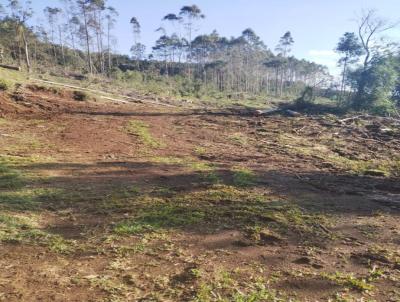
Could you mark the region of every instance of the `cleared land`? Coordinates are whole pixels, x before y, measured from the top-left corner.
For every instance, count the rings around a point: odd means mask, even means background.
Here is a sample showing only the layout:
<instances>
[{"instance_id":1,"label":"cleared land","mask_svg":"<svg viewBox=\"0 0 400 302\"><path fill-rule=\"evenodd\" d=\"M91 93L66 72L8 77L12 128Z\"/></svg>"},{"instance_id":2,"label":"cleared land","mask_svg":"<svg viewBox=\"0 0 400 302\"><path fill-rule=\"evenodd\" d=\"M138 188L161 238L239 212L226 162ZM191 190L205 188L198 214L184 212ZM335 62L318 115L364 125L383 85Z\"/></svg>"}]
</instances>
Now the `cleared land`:
<instances>
[{"instance_id":1,"label":"cleared land","mask_svg":"<svg viewBox=\"0 0 400 302\"><path fill-rule=\"evenodd\" d=\"M74 100L71 92L34 86L11 96L0 92L0 192L0 301L356 301L399 301L400 297L400 126L398 122L375 118L340 121L334 116L296 117L254 117L235 110L206 111L97 101L81 102Z\"/></svg>"}]
</instances>

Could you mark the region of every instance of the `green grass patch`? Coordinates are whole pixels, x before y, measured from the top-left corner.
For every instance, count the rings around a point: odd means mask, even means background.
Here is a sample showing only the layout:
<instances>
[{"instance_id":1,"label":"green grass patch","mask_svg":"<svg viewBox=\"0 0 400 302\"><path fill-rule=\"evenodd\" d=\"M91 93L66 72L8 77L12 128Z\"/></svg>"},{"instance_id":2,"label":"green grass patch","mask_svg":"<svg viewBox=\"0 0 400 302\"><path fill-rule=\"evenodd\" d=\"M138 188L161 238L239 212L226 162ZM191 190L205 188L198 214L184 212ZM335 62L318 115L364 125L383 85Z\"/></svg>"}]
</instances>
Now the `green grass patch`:
<instances>
[{"instance_id":1,"label":"green grass patch","mask_svg":"<svg viewBox=\"0 0 400 302\"><path fill-rule=\"evenodd\" d=\"M260 227L263 231L263 236L266 236L265 229L270 230L270 234L285 235L289 232L294 232L300 236L310 235L310 241L314 238L323 239L329 239L321 226L328 223L324 216L309 214L295 204L287 201L273 200L267 196L231 186L219 185L214 185L208 188L189 193L177 194L173 192L156 197L146 195L128 199L121 203L121 212L130 213L131 217L122 221L113 227L115 233L119 235L138 234L159 231L166 231L174 229L196 229L200 228L215 229L240 229L244 231L251 227Z\"/></svg>"},{"instance_id":2,"label":"green grass patch","mask_svg":"<svg viewBox=\"0 0 400 302\"><path fill-rule=\"evenodd\" d=\"M248 145L248 137L245 135L241 133L237 133L233 134L228 137L230 141L234 143L236 145L240 146L244 146Z\"/></svg>"},{"instance_id":3,"label":"green grass patch","mask_svg":"<svg viewBox=\"0 0 400 302\"><path fill-rule=\"evenodd\" d=\"M40 229L38 221L39 217L34 215L10 214L0 214L0 242L26 244L34 244L48 247L52 251L58 253L67 254L73 252L76 247L76 243L71 240L65 240L62 236L50 234Z\"/></svg>"},{"instance_id":4,"label":"green grass patch","mask_svg":"<svg viewBox=\"0 0 400 302\"><path fill-rule=\"evenodd\" d=\"M58 200L63 194L63 190L48 188L25 188L14 191L0 191L0 209L15 210L33 210L38 209L41 204L45 202L52 202Z\"/></svg>"},{"instance_id":5,"label":"green grass patch","mask_svg":"<svg viewBox=\"0 0 400 302\"><path fill-rule=\"evenodd\" d=\"M370 284L368 283L366 279L360 278L355 277L353 274L345 274L338 272L334 273L336 274L324 274L323 276L327 279L337 284L345 287L363 292L364 291L371 291L374 287Z\"/></svg>"},{"instance_id":6,"label":"green grass patch","mask_svg":"<svg viewBox=\"0 0 400 302\"><path fill-rule=\"evenodd\" d=\"M279 141L287 150L293 154L301 154L309 156L318 157L322 161L331 163L334 166L355 174L360 175L383 176L387 177L392 176L400 176L400 158L386 159L382 159L360 160L346 157L338 154L332 151L332 146L329 146L330 143L324 144L293 135L285 134L280 136L279 137Z\"/></svg>"},{"instance_id":7,"label":"green grass patch","mask_svg":"<svg viewBox=\"0 0 400 302\"><path fill-rule=\"evenodd\" d=\"M115 233L120 235L135 234L151 231L156 231L167 228L184 227L190 225L196 224L204 220L205 213L182 205L178 205L159 203L160 204L155 204L151 207L143 211L135 218L118 224L114 229Z\"/></svg>"},{"instance_id":8,"label":"green grass patch","mask_svg":"<svg viewBox=\"0 0 400 302\"><path fill-rule=\"evenodd\" d=\"M206 162L202 161L199 161L193 158L189 157L153 157L151 161L157 163L168 165L179 165L183 167L187 167L197 172L206 172L213 171L214 167L210 164Z\"/></svg>"},{"instance_id":9,"label":"green grass patch","mask_svg":"<svg viewBox=\"0 0 400 302\"><path fill-rule=\"evenodd\" d=\"M194 301L199 302L246 302L277 302L290 301L285 297L274 290L268 287L268 281L260 277L252 278L254 277L244 278L250 281L244 281L238 272L219 271L219 273L208 276L201 276Z\"/></svg>"},{"instance_id":10,"label":"green grass patch","mask_svg":"<svg viewBox=\"0 0 400 302\"><path fill-rule=\"evenodd\" d=\"M150 128L149 125L142 121L136 120L131 120L126 127L126 130L129 134L137 136L140 141L147 146L153 148L159 148L163 146L163 144L154 138L153 137L150 132Z\"/></svg>"},{"instance_id":11,"label":"green grass patch","mask_svg":"<svg viewBox=\"0 0 400 302\"><path fill-rule=\"evenodd\" d=\"M256 181L256 177L255 173L251 170L246 168L236 168L234 169L233 170L233 183L235 186L242 187L247 187L252 186L254 185Z\"/></svg>"},{"instance_id":12,"label":"green grass patch","mask_svg":"<svg viewBox=\"0 0 400 302\"><path fill-rule=\"evenodd\" d=\"M0 189L14 189L21 188L24 184L24 178L20 172L10 167L9 163L4 159L0 157Z\"/></svg>"}]
</instances>

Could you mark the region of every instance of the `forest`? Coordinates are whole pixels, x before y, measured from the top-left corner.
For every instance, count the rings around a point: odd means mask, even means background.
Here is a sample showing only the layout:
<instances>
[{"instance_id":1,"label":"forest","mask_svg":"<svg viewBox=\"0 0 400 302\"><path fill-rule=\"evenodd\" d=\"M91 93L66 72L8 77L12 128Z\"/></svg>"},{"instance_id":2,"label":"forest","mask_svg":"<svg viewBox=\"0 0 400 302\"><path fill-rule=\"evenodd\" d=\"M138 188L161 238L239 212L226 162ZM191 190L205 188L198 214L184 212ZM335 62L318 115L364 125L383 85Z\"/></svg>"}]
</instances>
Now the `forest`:
<instances>
[{"instance_id":1,"label":"forest","mask_svg":"<svg viewBox=\"0 0 400 302\"><path fill-rule=\"evenodd\" d=\"M340 106L357 110L369 110L381 114L394 114L399 103L399 47L397 43L381 39L385 32L397 25L380 17L374 10L364 11L353 32L344 33L335 50L341 57L338 63L342 68L341 80L335 80L326 67L290 55L296 40L289 31L283 34L276 46L267 46L251 28L244 29L240 36L227 38L219 35L217 29L209 34L196 35L205 16L197 5L185 6L177 13L169 13L159 19L162 26L156 29L161 35L150 50L141 43L141 31L140 16L134 16L126 22L132 33L131 54L119 55L113 47L117 43L113 32L119 13L104 0L61 0L53 7L47 6L43 12L33 12L29 1L9 1L2 5L1 34L0 42L4 63L17 64L35 72L73 73L77 72L87 75L99 75L128 83L140 82L145 85L163 85L172 95L181 97L246 98L272 96L277 98L294 99L299 98L307 86L312 88L315 95L331 99ZM31 22L36 13L43 17L43 23Z\"/></svg>"}]
</instances>

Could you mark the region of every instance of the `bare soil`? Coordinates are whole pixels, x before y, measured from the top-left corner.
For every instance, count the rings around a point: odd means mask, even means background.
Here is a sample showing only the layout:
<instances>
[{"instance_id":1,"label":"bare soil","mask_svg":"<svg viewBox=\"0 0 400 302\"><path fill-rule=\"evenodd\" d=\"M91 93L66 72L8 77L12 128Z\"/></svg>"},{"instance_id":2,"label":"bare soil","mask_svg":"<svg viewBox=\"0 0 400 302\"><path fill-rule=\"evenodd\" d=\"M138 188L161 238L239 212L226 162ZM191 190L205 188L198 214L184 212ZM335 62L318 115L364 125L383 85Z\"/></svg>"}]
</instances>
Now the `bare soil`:
<instances>
[{"instance_id":1,"label":"bare soil","mask_svg":"<svg viewBox=\"0 0 400 302\"><path fill-rule=\"evenodd\" d=\"M66 92L54 92L32 88L23 90L15 97L2 93L0 99L0 154L5 166L22 176L20 185L2 185L12 177L0 178L0 301L400 301L400 127L398 123L378 118L341 122L335 116L259 117L236 110L199 110L163 108L141 104L127 104L97 101L77 102ZM29 218L31 225L12 227L1 216ZM128 127L133 120L147 126L144 133Z\"/></svg>"}]
</instances>

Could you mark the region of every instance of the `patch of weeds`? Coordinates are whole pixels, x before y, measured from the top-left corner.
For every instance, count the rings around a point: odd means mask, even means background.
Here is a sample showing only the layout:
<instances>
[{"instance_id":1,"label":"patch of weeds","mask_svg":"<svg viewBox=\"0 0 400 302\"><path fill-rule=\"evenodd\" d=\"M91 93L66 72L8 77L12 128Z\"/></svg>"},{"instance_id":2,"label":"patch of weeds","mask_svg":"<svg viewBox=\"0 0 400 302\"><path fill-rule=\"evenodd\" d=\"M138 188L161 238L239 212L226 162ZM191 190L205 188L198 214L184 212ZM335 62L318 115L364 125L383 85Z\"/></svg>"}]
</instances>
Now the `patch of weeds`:
<instances>
[{"instance_id":1,"label":"patch of weeds","mask_svg":"<svg viewBox=\"0 0 400 302\"><path fill-rule=\"evenodd\" d=\"M204 147L196 147L194 150L195 154L198 156L203 156L207 154L207 149Z\"/></svg>"},{"instance_id":2,"label":"patch of weeds","mask_svg":"<svg viewBox=\"0 0 400 302\"><path fill-rule=\"evenodd\" d=\"M163 202L163 200L159 198L155 197L151 197L147 195L134 195L126 197L122 196L117 192L105 197L101 202L98 207L99 209L104 210L108 212L110 211L123 212L123 213L130 212L134 209L135 213L139 210L155 204Z\"/></svg>"},{"instance_id":3,"label":"patch of weeds","mask_svg":"<svg viewBox=\"0 0 400 302\"><path fill-rule=\"evenodd\" d=\"M211 184L218 184L222 182L221 179L215 171L210 171L208 172L202 173L201 178L202 176L203 181L204 181Z\"/></svg>"},{"instance_id":4,"label":"patch of weeds","mask_svg":"<svg viewBox=\"0 0 400 302\"><path fill-rule=\"evenodd\" d=\"M114 248L114 252L119 255L119 256L124 257L134 254L142 253L146 250L147 246L147 242L142 240L141 241L132 245L127 246L127 245L118 246Z\"/></svg>"},{"instance_id":5,"label":"patch of weeds","mask_svg":"<svg viewBox=\"0 0 400 302\"><path fill-rule=\"evenodd\" d=\"M115 233L119 235L139 234L179 228L186 229L190 227L195 228L205 224L209 228L240 228L244 230L250 227L260 227L260 233L264 240L273 236L277 238L279 234L285 234L289 232L296 232L299 236L307 235L311 238L326 239L327 235L321 226L326 223L323 217L307 213L295 204L287 201L279 200L272 200L267 196L230 186L222 185L213 185L205 189L188 193L162 195L158 198L145 195L127 199L123 201L117 199L118 203L107 201L107 206L117 207L122 213L131 213L132 217L121 222L113 228Z\"/></svg>"},{"instance_id":6,"label":"patch of weeds","mask_svg":"<svg viewBox=\"0 0 400 302\"><path fill-rule=\"evenodd\" d=\"M91 286L99 288L108 294L111 295L111 301L123 301L121 300L114 300L121 298L121 296L128 288L125 284L108 276L88 276L93 278L88 278L90 282Z\"/></svg>"},{"instance_id":7,"label":"patch of weeds","mask_svg":"<svg viewBox=\"0 0 400 302\"><path fill-rule=\"evenodd\" d=\"M159 148L163 146L163 144L157 140L153 138L151 134L149 129L149 125L142 121L136 120L131 120L126 127L126 130L129 134L137 136L142 143L149 147L155 148Z\"/></svg>"},{"instance_id":8,"label":"patch of weeds","mask_svg":"<svg viewBox=\"0 0 400 302\"><path fill-rule=\"evenodd\" d=\"M162 187L157 187L152 190L151 193L153 196L160 197L172 197L175 193L175 191L170 188L161 186Z\"/></svg>"},{"instance_id":9,"label":"patch of weeds","mask_svg":"<svg viewBox=\"0 0 400 302\"><path fill-rule=\"evenodd\" d=\"M210 164L203 162L192 162L187 165L191 168L191 169L198 172L211 171L213 170L213 168Z\"/></svg>"},{"instance_id":10,"label":"patch of weeds","mask_svg":"<svg viewBox=\"0 0 400 302\"><path fill-rule=\"evenodd\" d=\"M119 235L138 234L146 232L151 232L167 228L184 227L190 225L196 224L204 220L205 213L191 208L190 206L178 205L163 203L155 204L146 209L142 210L135 218L120 223L114 228L114 232Z\"/></svg>"},{"instance_id":11,"label":"patch of weeds","mask_svg":"<svg viewBox=\"0 0 400 302\"><path fill-rule=\"evenodd\" d=\"M30 210L37 209L41 203L55 199L61 195L62 195L62 191L56 189L38 188L33 189L24 189L16 191L0 191L0 208L12 210Z\"/></svg>"},{"instance_id":12,"label":"patch of weeds","mask_svg":"<svg viewBox=\"0 0 400 302\"><path fill-rule=\"evenodd\" d=\"M254 242L259 244L270 243L279 242L283 240L283 239L280 235L273 231L265 227L259 226L252 226L245 229L245 232L248 238Z\"/></svg>"},{"instance_id":13,"label":"patch of weeds","mask_svg":"<svg viewBox=\"0 0 400 302\"><path fill-rule=\"evenodd\" d=\"M233 142L235 145L244 146L248 145L248 137L241 133L236 133L234 134L229 136L229 140Z\"/></svg>"},{"instance_id":14,"label":"patch of weeds","mask_svg":"<svg viewBox=\"0 0 400 302\"><path fill-rule=\"evenodd\" d=\"M182 165L189 162L191 160L187 158L171 157L154 157L150 160L153 162L168 165Z\"/></svg>"},{"instance_id":15,"label":"patch of weeds","mask_svg":"<svg viewBox=\"0 0 400 302\"><path fill-rule=\"evenodd\" d=\"M360 298L353 296L350 294L346 292L340 292L338 293L337 293L331 298L327 301L334 302L358 302L362 301L369 302L376 302L376 301L371 299L371 300L360 299Z\"/></svg>"},{"instance_id":16,"label":"patch of weeds","mask_svg":"<svg viewBox=\"0 0 400 302\"><path fill-rule=\"evenodd\" d=\"M6 91L10 89L10 84L6 81L4 79L0 79L0 91Z\"/></svg>"},{"instance_id":17,"label":"patch of weeds","mask_svg":"<svg viewBox=\"0 0 400 302\"><path fill-rule=\"evenodd\" d=\"M21 188L24 184L24 179L21 173L20 172L16 170L11 168L3 158L0 158L0 189L14 189Z\"/></svg>"},{"instance_id":18,"label":"patch of weeds","mask_svg":"<svg viewBox=\"0 0 400 302\"><path fill-rule=\"evenodd\" d=\"M367 280L368 282L372 282L377 280L381 278L385 275L385 272L381 269L376 266L374 266L369 270Z\"/></svg>"},{"instance_id":19,"label":"patch of weeds","mask_svg":"<svg viewBox=\"0 0 400 302\"><path fill-rule=\"evenodd\" d=\"M261 278L250 278L250 281L244 281L238 282L237 277L234 273L224 271L215 276L211 276L208 281L203 281L199 284L194 301L199 302L223 302L227 301L234 302L256 302L260 301L271 302L280 302L287 301L285 297L279 296L276 291L268 287L268 282Z\"/></svg>"},{"instance_id":20,"label":"patch of weeds","mask_svg":"<svg viewBox=\"0 0 400 302\"><path fill-rule=\"evenodd\" d=\"M352 289L357 290L362 292L367 291L371 291L374 287L370 284L368 283L366 279L362 278L358 278L356 277L352 274L346 274L338 272L334 273L336 274L323 274L323 277L341 286Z\"/></svg>"},{"instance_id":21,"label":"patch of weeds","mask_svg":"<svg viewBox=\"0 0 400 302\"><path fill-rule=\"evenodd\" d=\"M318 142L294 135L285 134L279 136L279 143L291 153L295 155L299 154L316 157L337 167L358 175L383 176L383 177L396 176L400 175L400 159L396 158L389 160L378 159L372 160L361 160L347 157L331 150L328 146Z\"/></svg>"},{"instance_id":22,"label":"patch of weeds","mask_svg":"<svg viewBox=\"0 0 400 302\"><path fill-rule=\"evenodd\" d=\"M196 278L201 278L201 277L203 274L204 273L200 270L202 269L194 268L190 270L190 272L192 275L193 276Z\"/></svg>"},{"instance_id":23,"label":"patch of weeds","mask_svg":"<svg viewBox=\"0 0 400 302\"><path fill-rule=\"evenodd\" d=\"M39 229L38 221L38 217L34 216L23 216L14 214L12 215L0 214L0 242L34 244L46 246L52 251L57 253L66 254L73 252L75 250L76 246L75 242L71 240L66 240L58 235L49 234Z\"/></svg>"},{"instance_id":24,"label":"patch of weeds","mask_svg":"<svg viewBox=\"0 0 400 302\"><path fill-rule=\"evenodd\" d=\"M233 183L235 186L242 187L247 187L252 186L254 185L256 181L256 177L255 173L251 170L246 168L236 168L234 169L233 170Z\"/></svg>"},{"instance_id":25,"label":"patch of weeds","mask_svg":"<svg viewBox=\"0 0 400 302\"><path fill-rule=\"evenodd\" d=\"M191 169L198 172L211 171L214 169L213 166L205 162L197 161L194 159L190 157L181 157L183 158L175 157L154 157L153 159L152 157L152 162L159 163L167 165L179 165L190 168Z\"/></svg>"},{"instance_id":26,"label":"patch of weeds","mask_svg":"<svg viewBox=\"0 0 400 302\"><path fill-rule=\"evenodd\" d=\"M358 258L365 264L369 264L372 262L377 262L384 263L388 264L393 263L400 257L400 253L395 251L390 250L384 247L378 245L374 245L374 246L369 247L367 251L359 253L353 255L353 257Z\"/></svg>"}]
</instances>

